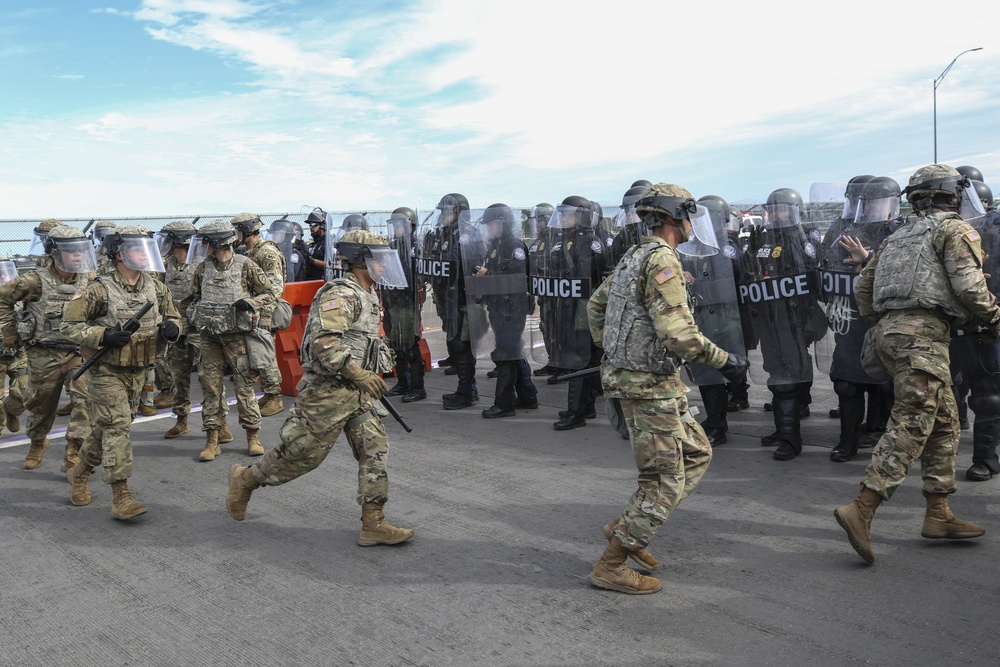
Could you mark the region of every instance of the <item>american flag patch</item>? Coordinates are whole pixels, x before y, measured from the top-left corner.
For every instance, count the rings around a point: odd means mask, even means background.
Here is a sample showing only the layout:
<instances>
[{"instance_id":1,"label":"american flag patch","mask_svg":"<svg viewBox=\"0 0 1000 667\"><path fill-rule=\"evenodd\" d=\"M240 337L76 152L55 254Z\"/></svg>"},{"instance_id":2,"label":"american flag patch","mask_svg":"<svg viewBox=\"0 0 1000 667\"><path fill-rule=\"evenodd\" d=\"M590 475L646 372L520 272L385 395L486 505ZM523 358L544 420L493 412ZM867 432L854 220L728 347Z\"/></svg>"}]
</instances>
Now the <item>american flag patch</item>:
<instances>
[{"instance_id":1,"label":"american flag patch","mask_svg":"<svg viewBox=\"0 0 1000 667\"><path fill-rule=\"evenodd\" d=\"M668 269L656 275L654 278L657 284L662 285L667 281L675 277L675 273L672 269Z\"/></svg>"},{"instance_id":2,"label":"american flag patch","mask_svg":"<svg viewBox=\"0 0 1000 667\"><path fill-rule=\"evenodd\" d=\"M977 230L972 230L966 233L967 238L972 241L981 241L981 237Z\"/></svg>"},{"instance_id":3,"label":"american flag patch","mask_svg":"<svg viewBox=\"0 0 1000 667\"><path fill-rule=\"evenodd\" d=\"M340 302L335 300L327 302L322 305L321 310L326 311L340 308Z\"/></svg>"}]
</instances>

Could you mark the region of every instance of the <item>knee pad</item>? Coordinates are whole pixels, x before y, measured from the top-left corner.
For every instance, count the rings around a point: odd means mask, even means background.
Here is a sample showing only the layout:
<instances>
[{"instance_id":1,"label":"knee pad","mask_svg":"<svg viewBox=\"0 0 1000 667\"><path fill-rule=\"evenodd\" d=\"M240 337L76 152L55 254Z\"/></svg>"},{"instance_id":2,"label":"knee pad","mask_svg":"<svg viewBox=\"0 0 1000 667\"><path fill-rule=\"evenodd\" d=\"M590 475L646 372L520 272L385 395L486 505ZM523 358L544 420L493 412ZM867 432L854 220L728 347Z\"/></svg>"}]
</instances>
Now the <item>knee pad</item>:
<instances>
[{"instance_id":1,"label":"knee pad","mask_svg":"<svg viewBox=\"0 0 1000 667\"><path fill-rule=\"evenodd\" d=\"M833 385L835 393L839 396L845 398L852 398L858 395L859 385L840 379L834 381Z\"/></svg>"},{"instance_id":2,"label":"knee pad","mask_svg":"<svg viewBox=\"0 0 1000 667\"><path fill-rule=\"evenodd\" d=\"M986 393L974 392L969 396L968 405L976 414L978 418L992 419L1000 417L1000 395L992 392Z\"/></svg>"}]
</instances>

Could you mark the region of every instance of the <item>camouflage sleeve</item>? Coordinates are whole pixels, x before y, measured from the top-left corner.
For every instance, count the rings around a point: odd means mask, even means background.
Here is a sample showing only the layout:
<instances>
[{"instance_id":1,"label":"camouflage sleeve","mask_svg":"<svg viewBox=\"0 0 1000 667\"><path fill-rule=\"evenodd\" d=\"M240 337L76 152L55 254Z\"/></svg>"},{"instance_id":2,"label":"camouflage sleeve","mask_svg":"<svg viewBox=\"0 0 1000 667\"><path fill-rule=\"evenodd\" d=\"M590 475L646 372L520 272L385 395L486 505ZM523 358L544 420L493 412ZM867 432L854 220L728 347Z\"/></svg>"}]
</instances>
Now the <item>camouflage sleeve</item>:
<instances>
[{"instance_id":1,"label":"camouflage sleeve","mask_svg":"<svg viewBox=\"0 0 1000 667\"><path fill-rule=\"evenodd\" d=\"M270 283L270 288L272 293L276 299L281 297L284 291L284 286L286 274L286 270L284 257L279 250L269 243L264 247L260 253L253 259L263 271Z\"/></svg>"},{"instance_id":2,"label":"camouflage sleeve","mask_svg":"<svg viewBox=\"0 0 1000 667\"><path fill-rule=\"evenodd\" d=\"M977 319L990 324L1000 323L1000 309L993 294L988 290L982 268L983 260L980 234L963 220L954 217L945 220L934 240L935 247L945 266L953 291L958 298L972 313Z\"/></svg>"},{"instance_id":3,"label":"camouflage sleeve","mask_svg":"<svg viewBox=\"0 0 1000 667\"><path fill-rule=\"evenodd\" d=\"M593 341L599 347L603 347L603 333L606 317L606 311L610 290L611 278L607 278L601 285L590 297L587 308L590 330Z\"/></svg>"},{"instance_id":4,"label":"camouflage sleeve","mask_svg":"<svg viewBox=\"0 0 1000 667\"><path fill-rule=\"evenodd\" d=\"M252 260L248 259L243 265L243 272L242 277L243 287L254 297L248 300L258 312L268 313L272 311L278 299L273 293L271 284L261 267Z\"/></svg>"},{"instance_id":5,"label":"camouflage sleeve","mask_svg":"<svg viewBox=\"0 0 1000 667\"><path fill-rule=\"evenodd\" d=\"M854 287L854 294L860 315L873 322L877 322L880 317L873 309L873 290L875 271L882 248L886 245L884 240L882 244L874 254L862 271Z\"/></svg>"},{"instance_id":6,"label":"camouflage sleeve","mask_svg":"<svg viewBox=\"0 0 1000 667\"><path fill-rule=\"evenodd\" d=\"M175 323L179 329L182 327L181 318L174 304L169 291L162 282L156 281L155 286L157 294L157 306L161 316L161 321L171 321Z\"/></svg>"},{"instance_id":7,"label":"camouflage sleeve","mask_svg":"<svg viewBox=\"0 0 1000 667\"><path fill-rule=\"evenodd\" d=\"M180 314L181 336L192 330L190 323L187 318L187 310L190 305L201 300L201 288L202 278L204 274L204 261L195 267L190 291L187 297L183 299L177 308Z\"/></svg>"},{"instance_id":8,"label":"camouflage sleeve","mask_svg":"<svg viewBox=\"0 0 1000 667\"><path fill-rule=\"evenodd\" d=\"M344 365L352 358L342 339L343 334L350 329L360 316L362 304L357 295L348 288L331 288L318 295L310 309L318 311L321 325L310 341L311 354L326 368L334 373L340 372Z\"/></svg>"},{"instance_id":9,"label":"camouflage sleeve","mask_svg":"<svg viewBox=\"0 0 1000 667\"><path fill-rule=\"evenodd\" d=\"M32 272L21 276L3 285L0 289L0 333L4 336L12 336L17 333L15 315L15 307L18 302L27 301L36 301L41 295L41 280Z\"/></svg>"},{"instance_id":10,"label":"camouflage sleeve","mask_svg":"<svg viewBox=\"0 0 1000 667\"><path fill-rule=\"evenodd\" d=\"M96 349L102 346L105 327L88 325L88 322L107 314L108 294L106 288L99 282L95 282L88 285L81 294L74 297L66 306L61 327L62 333L72 339L82 347L88 347Z\"/></svg>"},{"instance_id":11,"label":"camouflage sleeve","mask_svg":"<svg viewBox=\"0 0 1000 667\"><path fill-rule=\"evenodd\" d=\"M658 337L662 340L666 347L685 361L706 363L720 369L728 359L728 353L713 343L699 331L688 306L687 291L680 262L672 249L666 246L651 253L641 276L638 288L643 296L643 302L650 314Z\"/></svg>"}]
</instances>

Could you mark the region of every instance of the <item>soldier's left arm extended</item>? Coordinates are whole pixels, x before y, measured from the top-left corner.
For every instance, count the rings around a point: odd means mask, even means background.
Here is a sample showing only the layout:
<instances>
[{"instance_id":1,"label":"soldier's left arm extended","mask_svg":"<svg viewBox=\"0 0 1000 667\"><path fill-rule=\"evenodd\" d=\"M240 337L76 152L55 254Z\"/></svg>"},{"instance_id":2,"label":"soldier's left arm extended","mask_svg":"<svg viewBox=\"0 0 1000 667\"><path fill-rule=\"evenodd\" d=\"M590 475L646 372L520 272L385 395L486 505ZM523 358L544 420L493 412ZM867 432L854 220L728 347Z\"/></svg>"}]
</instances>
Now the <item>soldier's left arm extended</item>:
<instances>
[{"instance_id":1,"label":"soldier's left arm extended","mask_svg":"<svg viewBox=\"0 0 1000 667\"><path fill-rule=\"evenodd\" d=\"M88 347L94 349L102 348L105 327L92 325L87 323L101 317L108 312L108 293L104 285L98 282L91 282L82 293L74 297L67 305L65 309L61 327L62 333L69 337L82 347Z\"/></svg>"},{"instance_id":2,"label":"soldier's left arm extended","mask_svg":"<svg viewBox=\"0 0 1000 667\"><path fill-rule=\"evenodd\" d=\"M666 248L651 253L640 279L639 288L654 324L657 335L670 350L685 361L706 363L716 368L721 368L729 357L728 352L714 344L699 331L688 305L687 291L680 262L672 249Z\"/></svg>"},{"instance_id":3,"label":"soldier's left arm extended","mask_svg":"<svg viewBox=\"0 0 1000 667\"><path fill-rule=\"evenodd\" d=\"M938 248L953 290L958 299L968 308L977 319L990 324L994 324L1000 321L1000 312L994 296L988 289L983 271L983 256L980 234L964 221L953 219L942 225L935 244Z\"/></svg>"}]
</instances>

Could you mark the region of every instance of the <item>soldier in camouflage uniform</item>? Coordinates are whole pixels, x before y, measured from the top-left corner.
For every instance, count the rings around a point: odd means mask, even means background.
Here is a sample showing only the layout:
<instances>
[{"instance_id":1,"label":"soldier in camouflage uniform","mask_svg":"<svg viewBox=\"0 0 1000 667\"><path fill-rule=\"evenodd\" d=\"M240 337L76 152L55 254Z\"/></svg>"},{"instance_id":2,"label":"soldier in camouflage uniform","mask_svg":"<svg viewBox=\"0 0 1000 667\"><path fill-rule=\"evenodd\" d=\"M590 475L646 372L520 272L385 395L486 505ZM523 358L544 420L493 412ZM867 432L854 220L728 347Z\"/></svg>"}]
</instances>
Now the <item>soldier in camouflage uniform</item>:
<instances>
[{"instance_id":1,"label":"soldier in camouflage uniform","mask_svg":"<svg viewBox=\"0 0 1000 667\"><path fill-rule=\"evenodd\" d=\"M252 213L240 213L232 219L231 223L240 235L242 243L246 248L246 256L261 268L267 277L275 304L260 313L260 326L271 330L271 317L278 299L282 297L284 292L286 273L286 258L275 243L269 240L262 240L260 233L262 222L259 216ZM258 402L258 406L261 416L270 416L281 412L285 409L281 397L281 383L282 377L275 358L268 368L261 370L261 383L264 394Z\"/></svg>"},{"instance_id":2,"label":"soldier in camouflage uniform","mask_svg":"<svg viewBox=\"0 0 1000 667\"><path fill-rule=\"evenodd\" d=\"M224 375L228 372L233 375L240 423L246 432L249 455L261 456L264 451L258 437L261 417L253 389L257 372L251 368L247 337L258 334L259 314L273 308L275 301L269 282L262 269L252 259L234 253L238 235L230 222L217 220L202 226L192 243L187 263L196 263L190 292L178 308L186 319L181 334L200 333L202 359L199 368L199 380L203 389L203 428L206 433L206 444L198 460L210 461L220 454L220 432L225 422L225 415L220 406L225 400ZM201 261L204 252L209 256Z\"/></svg>"},{"instance_id":3,"label":"soldier in camouflage uniform","mask_svg":"<svg viewBox=\"0 0 1000 667\"><path fill-rule=\"evenodd\" d=\"M904 191L914 211L883 243L862 272L854 290L860 314L875 322L874 340L878 356L893 378L895 399L887 429L875 447L856 501L835 510L835 518L847 533L852 547L869 564L876 558L871 545L870 526L874 512L881 502L889 500L915 460L920 460L927 507L921 536L932 539L957 539L983 536L985 528L953 517L946 498L956 490L955 465L960 433L949 365L949 329L975 318L988 327L994 337L1000 336L1000 309L987 287L982 270L983 259L980 234L958 216L962 192L969 182L949 165L935 164L916 170Z\"/></svg>"},{"instance_id":4,"label":"soldier in camouflage uniform","mask_svg":"<svg viewBox=\"0 0 1000 667\"><path fill-rule=\"evenodd\" d=\"M9 432L14 433L20 430L20 416L24 411L23 400L27 385L27 358L23 345L13 348L8 347L0 341L0 393L3 389L3 382L2 375L6 375L9 380L9 390L3 401L4 423ZM0 256L0 286L9 283L17 278L17 270L13 261Z\"/></svg>"},{"instance_id":5,"label":"soldier in camouflage uniform","mask_svg":"<svg viewBox=\"0 0 1000 667\"><path fill-rule=\"evenodd\" d=\"M30 413L26 432L32 443L23 465L27 470L40 467L48 442L47 436L54 422L61 390L65 386L73 402L67 433L67 442L61 470L65 472L77 462L78 453L90 429L91 421L86 399L87 379L70 380L83 363L74 341L60 331L66 304L79 295L94 277L96 262L93 247L81 230L68 226L55 226L46 231L44 249L49 259L41 266L0 287L0 330L3 334L5 348L16 349L25 343L29 377L23 403ZM15 315L15 305L23 303L22 311Z\"/></svg>"},{"instance_id":6,"label":"soldier in camouflage uniform","mask_svg":"<svg viewBox=\"0 0 1000 667\"><path fill-rule=\"evenodd\" d=\"M652 570L660 567L658 562L645 548L674 508L691 493L707 469L713 450L702 428L688 412L687 391L677 371L681 363L699 361L719 369L727 379L736 379L746 370L747 361L718 347L701 334L690 312L683 270L675 249L690 233L690 214L696 210L695 200L685 188L663 182L648 189L635 206L646 228L642 243L628 250L611 275L590 298L588 309L592 338L602 345L606 357L601 372L605 395L621 399L639 473L639 486L620 518L603 527L610 543L589 577L595 586L630 594L655 593L661 589L658 579L640 574L625 564L627 557Z\"/></svg>"},{"instance_id":7,"label":"soldier in camouflage uniform","mask_svg":"<svg viewBox=\"0 0 1000 667\"><path fill-rule=\"evenodd\" d=\"M102 220L95 223L91 236L95 249L98 254L98 269L97 273L100 275L111 275L115 270L115 265L114 261L102 252L102 244L104 238L115 231L117 227L115 222L108 220Z\"/></svg>"},{"instance_id":8,"label":"soldier in camouflage uniform","mask_svg":"<svg viewBox=\"0 0 1000 667\"><path fill-rule=\"evenodd\" d=\"M243 521L252 491L261 486L276 486L290 481L320 466L343 430L359 467L357 501L362 507L362 527L357 541L360 546L401 543L414 535L412 529L397 528L386 521L382 510L388 498L387 461L388 439L379 415L385 415L377 401L388 389L378 373L393 369L393 354L379 334L379 299L373 287L374 283L400 288L405 282L386 280L388 267L395 265L401 278L404 274L397 254L379 235L363 229L346 232L338 242L336 258L348 269L346 275L324 285L315 296L306 327L301 355L304 372L292 412L281 429L281 444L250 468L236 465L230 470L227 509L234 519Z\"/></svg>"},{"instance_id":9,"label":"soldier in camouflage uniform","mask_svg":"<svg viewBox=\"0 0 1000 667\"><path fill-rule=\"evenodd\" d=\"M78 506L92 502L87 480L98 464L102 466L102 478L113 490L112 517L119 520L128 520L145 513L147 508L132 498L127 481L132 474L132 448L129 435L131 423L134 419L147 369L155 364L163 342L177 340L179 317L165 286L150 274L163 271L162 259L152 238L140 227L125 225L103 239L102 250L115 264L115 273L100 276L67 306L62 330L80 344L81 352L89 358L106 348L100 360L87 371L89 391L88 399L94 426L79 454L81 460L66 474L71 486L71 503ZM134 332L122 326L148 303L152 303L152 308L139 319L139 326Z\"/></svg>"}]
</instances>

